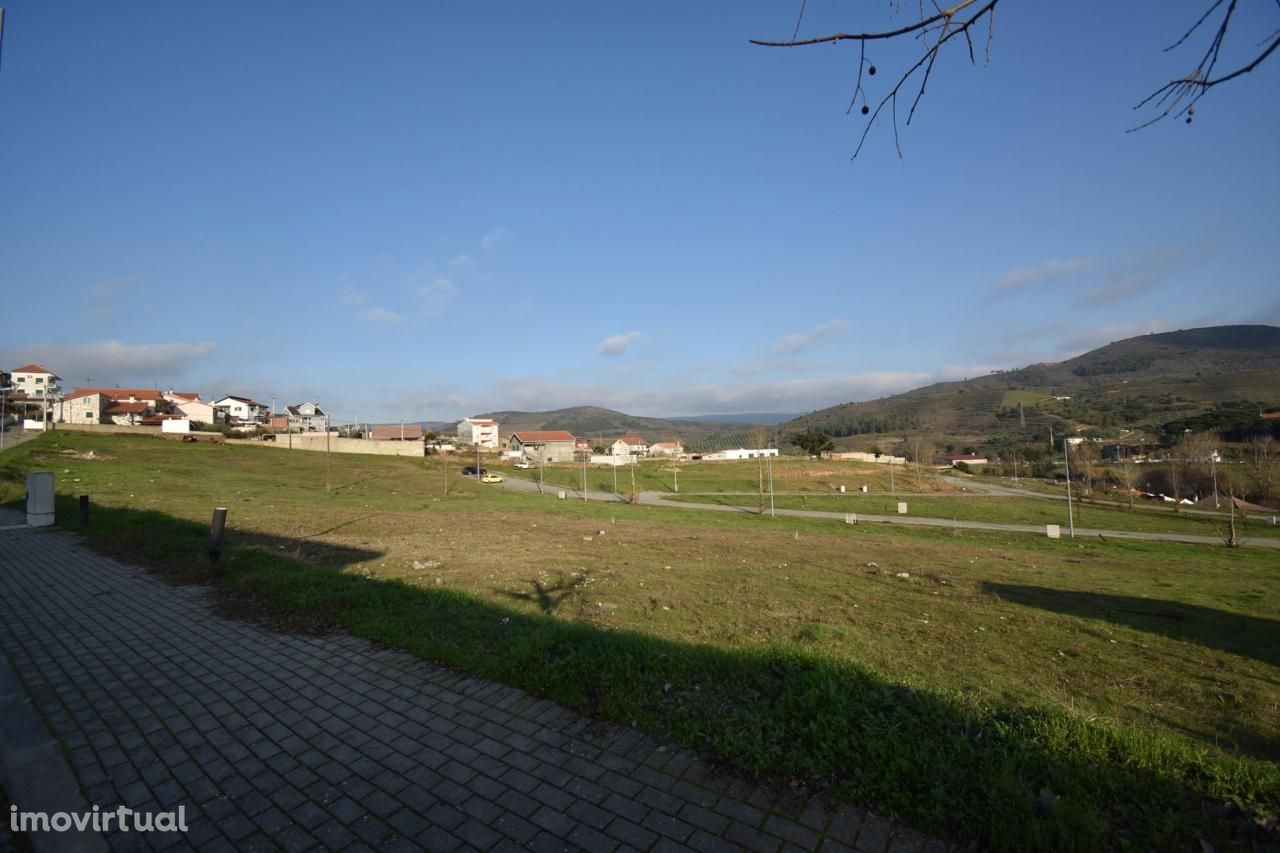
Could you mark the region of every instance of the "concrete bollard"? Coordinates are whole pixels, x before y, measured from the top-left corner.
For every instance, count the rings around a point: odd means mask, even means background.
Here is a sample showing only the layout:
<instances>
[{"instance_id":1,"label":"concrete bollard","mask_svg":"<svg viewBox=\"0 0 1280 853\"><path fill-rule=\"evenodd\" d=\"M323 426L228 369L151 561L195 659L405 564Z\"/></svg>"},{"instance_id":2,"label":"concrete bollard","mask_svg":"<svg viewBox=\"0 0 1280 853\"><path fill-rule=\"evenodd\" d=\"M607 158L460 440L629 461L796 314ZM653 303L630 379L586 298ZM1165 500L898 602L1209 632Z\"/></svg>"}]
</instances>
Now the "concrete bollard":
<instances>
[{"instance_id":1,"label":"concrete bollard","mask_svg":"<svg viewBox=\"0 0 1280 853\"><path fill-rule=\"evenodd\" d=\"M223 541L227 512L227 507L215 507L211 521L210 536L207 551L210 560L216 564L220 558L222 551Z\"/></svg>"},{"instance_id":2,"label":"concrete bollard","mask_svg":"<svg viewBox=\"0 0 1280 853\"><path fill-rule=\"evenodd\" d=\"M557 495L559 500L565 500L567 496L566 491L560 490Z\"/></svg>"},{"instance_id":3,"label":"concrete bollard","mask_svg":"<svg viewBox=\"0 0 1280 853\"><path fill-rule=\"evenodd\" d=\"M1046 527L1046 534L1049 539L1060 539L1060 526L1055 524L1048 524Z\"/></svg>"},{"instance_id":4,"label":"concrete bollard","mask_svg":"<svg viewBox=\"0 0 1280 853\"><path fill-rule=\"evenodd\" d=\"M839 488L839 492L842 494L846 493L846 487L845 485L841 485L837 488Z\"/></svg>"},{"instance_id":5,"label":"concrete bollard","mask_svg":"<svg viewBox=\"0 0 1280 853\"><path fill-rule=\"evenodd\" d=\"M897 514L907 514L908 510L908 506L906 502L897 502Z\"/></svg>"},{"instance_id":6,"label":"concrete bollard","mask_svg":"<svg viewBox=\"0 0 1280 853\"><path fill-rule=\"evenodd\" d=\"M49 526L55 524L54 475L53 471L32 471L27 474L27 504L26 508L27 524L32 527Z\"/></svg>"}]
</instances>

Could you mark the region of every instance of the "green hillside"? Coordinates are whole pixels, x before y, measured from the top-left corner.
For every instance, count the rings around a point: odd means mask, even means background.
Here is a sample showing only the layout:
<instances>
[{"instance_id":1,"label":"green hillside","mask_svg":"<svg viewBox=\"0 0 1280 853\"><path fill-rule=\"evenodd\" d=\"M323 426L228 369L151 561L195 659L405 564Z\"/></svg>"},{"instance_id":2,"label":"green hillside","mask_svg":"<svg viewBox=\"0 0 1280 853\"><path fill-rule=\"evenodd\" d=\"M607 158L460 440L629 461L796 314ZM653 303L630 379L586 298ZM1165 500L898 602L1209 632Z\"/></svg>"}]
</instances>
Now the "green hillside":
<instances>
[{"instance_id":1,"label":"green hillside","mask_svg":"<svg viewBox=\"0 0 1280 853\"><path fill-rule=\"evenodd\" d=\"M856 447L890 443L906 435L922 435L941 445L997 448L1066 431L1118 436L1143 431L1156 438L1170 421L1186 422L1193 428L1198 418L1219 422L1243 423L1263 410L1280 404L1280 328L1269 326L1222 326L1153 334L1117 341L1060 363L1042 363L958 382L939 383L879 400L837 405L805 415L782 425L787 433L813 429L834 437L841 446Z\"/></svg>"},{"instance_id":2,"label":"green hillside","mask_svg":"<svg viewBox=\"0 0 1280 853\"><path fill-rule=\"evenodd\" d=\"M651 442L679 440L691 450L708 450L741 445L756 427L749 423L732 423L708 421L691 421L635 416L600 407L582 406L542 412L506 411L489 412L478 416L497 420L503 438L513 432L535 430L565 430L577 436L589 438L594 444L606 444L625 434L636 434Z\"/></svg>"}]
</instances>

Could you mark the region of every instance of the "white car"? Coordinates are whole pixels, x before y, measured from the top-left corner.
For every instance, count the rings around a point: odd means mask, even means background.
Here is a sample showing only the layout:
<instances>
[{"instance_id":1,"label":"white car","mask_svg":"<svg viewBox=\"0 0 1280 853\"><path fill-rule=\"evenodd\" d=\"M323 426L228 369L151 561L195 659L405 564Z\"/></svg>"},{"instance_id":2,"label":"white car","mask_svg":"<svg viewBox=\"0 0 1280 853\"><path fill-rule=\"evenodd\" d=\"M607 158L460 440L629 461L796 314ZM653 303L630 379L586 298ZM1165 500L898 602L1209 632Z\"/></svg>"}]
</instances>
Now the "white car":
<instances>
[{"instance_id":1,"label":"white car","mask_svg":"<svg viewBox=\"0 0 1280 853\"><path fill-rule=\"evenodd\" d=\"M515 463L513 467L517 469L528 469L531 467L529 462L524 461L520 461Z\"/></svg>"}]
</instances>

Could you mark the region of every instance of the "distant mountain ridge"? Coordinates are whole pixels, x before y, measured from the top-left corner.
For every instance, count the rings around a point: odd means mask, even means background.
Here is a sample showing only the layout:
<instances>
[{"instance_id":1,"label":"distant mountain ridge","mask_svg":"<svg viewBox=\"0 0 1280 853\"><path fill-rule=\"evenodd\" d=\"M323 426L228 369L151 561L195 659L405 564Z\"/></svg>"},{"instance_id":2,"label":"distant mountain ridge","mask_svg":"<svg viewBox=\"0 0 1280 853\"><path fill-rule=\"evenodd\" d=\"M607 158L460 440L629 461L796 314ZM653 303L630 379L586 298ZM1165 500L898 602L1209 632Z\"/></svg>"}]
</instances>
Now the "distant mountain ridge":
<instances>
[{"instance_id":1,"label":"distant mountain ridge","mask_svg":"<svg viewBox=\"0 0 1280 853\"><path fill-rule=\"evenodd\" d=\"M1256 406L1280 403L1280 328L1263 325L1232 325L1154 333L1116 341L1059 363L1040 363L962 381L938 383L874 401L844 403L806 414L781 425L788 433L814 429L841 439L863 436L923 434L957 444L997 444L1046 431L1051 426L1149 429L1171 420L1198 414L1217 404Z\"/></svg>"},{"instance_id":2,"label":"distant mountain ridge","mask_svg":"<svg viewBox=\"0 0 1280 853\"><path fill-rule=\"evenodd\" d=\"M540 430L564 430L598 444L608 443L625 434L636 434L651 442L658 441L681 440L688 448L705 449L744 445L757 424L635 416L602 407L580 406L542 412L512 411L491 411L476 416L493 419L498 422L501 435L505 437L513 432Z\"/></svg>"},{"instance_id":3,"label":"distant mountain ridge","mask_svg":"<svg viewBox=\"0 0 1280 853\"><path fill-rule=\"evenodd\" d=\"M800 413L734 413L730 414L712 414L681 416L668 416L666 420L706 423L735 424L756 424L768 426L782 423L799 417Z\"/></svg>"}]
</instances>

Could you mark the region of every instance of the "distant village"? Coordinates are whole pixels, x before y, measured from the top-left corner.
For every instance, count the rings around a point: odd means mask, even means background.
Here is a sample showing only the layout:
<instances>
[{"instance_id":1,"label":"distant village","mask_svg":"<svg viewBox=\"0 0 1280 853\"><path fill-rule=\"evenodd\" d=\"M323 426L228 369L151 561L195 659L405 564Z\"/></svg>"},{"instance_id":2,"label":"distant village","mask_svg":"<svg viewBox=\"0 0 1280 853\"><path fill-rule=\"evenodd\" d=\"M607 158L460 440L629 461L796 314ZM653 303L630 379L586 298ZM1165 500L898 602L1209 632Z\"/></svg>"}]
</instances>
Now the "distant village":
<instances>
[{"instance_id":1,"label":"distant village","mask_svg":"<svg viewBox=\"0 0 1280 853\"><path fill-rule=\"evenodd\" d=\"M300 449L411 455L455 452L464 447L498 452L501 459L539 464L586 461L592 464L623 465L645 457L715 461L741 460L779 455L778 448L741 448L688 454L680 441L650 442L636 434L625 435L603 446L561 430L515 431L503 441L495 420L472 417L459 421L454 438L424 431L421 424L359 425L335 426L317 401L308 401L283 406L283 411L244 396L229 395L207 402L196 392L139 388L85 386L64 391L59 375L40 364L31 364L0 373L0 424L32 432L63 427L141 429L194 439L204 434L264 441ZM897 457L872 458L870 454L844 454L888 461Z\"/></svg>"}]
</instances>

